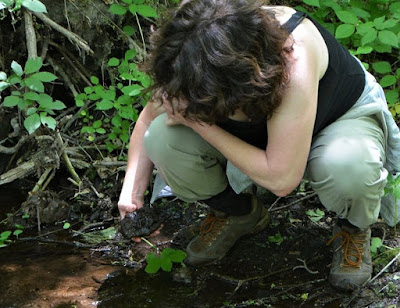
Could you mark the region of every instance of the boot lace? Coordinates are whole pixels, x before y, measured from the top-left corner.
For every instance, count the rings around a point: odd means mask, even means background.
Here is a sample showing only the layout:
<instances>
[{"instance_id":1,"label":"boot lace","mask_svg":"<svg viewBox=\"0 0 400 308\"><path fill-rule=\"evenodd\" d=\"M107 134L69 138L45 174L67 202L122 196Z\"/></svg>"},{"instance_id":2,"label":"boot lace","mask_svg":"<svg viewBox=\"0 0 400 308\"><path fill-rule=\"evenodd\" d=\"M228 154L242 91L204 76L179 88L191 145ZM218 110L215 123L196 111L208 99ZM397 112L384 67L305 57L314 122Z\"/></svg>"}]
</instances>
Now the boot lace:
<instances>
[{"instance_id":1,"label":"boot lace","mask_svg":"<svg viewBox=\"0 0 400 308\"><path fill-rule=\"evenodd\" d=\"M341 265L344 267L360 267L362 262L363 248L365 241L366 233L360 233L352 234L346 231L342 230L333 236L327 243L329 246L337 237L342 237L342 242L338 249L343 248L344 252L344 257L345 263Z\"/></svg>"},{"instance_id":2,"label":"boot lace","mask_svg":"<svg viewBox=\"0 0 400 308\"><path fill-rule=\"evenodd\" d=\"M221 218L217 217L212 213L210 213L205 219L201 225L200 228L200 232L199 236L203 243L209 246L211 245L212 240L215 240L216 236L219 232L222 227L227 223L227 219L225 218Z\"/></svg>"}]
</instances>

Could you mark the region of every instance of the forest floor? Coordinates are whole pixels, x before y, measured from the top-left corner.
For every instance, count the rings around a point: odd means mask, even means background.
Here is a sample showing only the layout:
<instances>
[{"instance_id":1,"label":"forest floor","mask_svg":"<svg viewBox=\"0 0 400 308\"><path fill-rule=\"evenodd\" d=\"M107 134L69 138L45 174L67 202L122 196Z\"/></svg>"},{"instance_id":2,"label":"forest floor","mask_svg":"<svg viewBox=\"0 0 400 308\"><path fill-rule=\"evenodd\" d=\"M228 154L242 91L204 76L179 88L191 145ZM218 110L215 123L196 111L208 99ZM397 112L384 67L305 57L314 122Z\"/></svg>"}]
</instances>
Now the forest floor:
<instances>
[{"instance_id":1,"label":"forest floor","mask_svg":"<svg viewBox=\"0 0 400 308\"><path fill-rule=\"evenodd\" d=\"M330 238L335 219L329 212L324 211L316 195L308 194L283 198L277 201L263 199L265 207L271 211L271 223L266 229L255 235L242 238L225 257L215 264L197 268L174 263L171 273L160 271L155 274L145 273L146 254L167 248L184 249L192 234L187 226L198 223L207 213L207 207L200 203L187 204L174 199L162 199L156 203L163 226L161 234L147 239L154 247L144 241L137 243L124 240L117 231L115 239L96 243L91 242L82 234L93 234L101 229L119 229L119 219L107 221L98 228L87 229L76 237L76 229L84 230L78 225L73 225L67 230L63 230L60 225L41 230L49 235L38 237L28 237L28 230L24 231L24 237L10 246L0 250L0 307L207 307L399 307L400 266L398 261L392 263L384 272L380 273L384 266L396 257L389 250L400 246L400 237L380 221L372 227L372 236L381 238L386 248L380 248L382 252L374 261L374 279L364 287L351 293L337 291L329 285L328 278L332 249L325 244Z\"/></svg>"}]
</instances>

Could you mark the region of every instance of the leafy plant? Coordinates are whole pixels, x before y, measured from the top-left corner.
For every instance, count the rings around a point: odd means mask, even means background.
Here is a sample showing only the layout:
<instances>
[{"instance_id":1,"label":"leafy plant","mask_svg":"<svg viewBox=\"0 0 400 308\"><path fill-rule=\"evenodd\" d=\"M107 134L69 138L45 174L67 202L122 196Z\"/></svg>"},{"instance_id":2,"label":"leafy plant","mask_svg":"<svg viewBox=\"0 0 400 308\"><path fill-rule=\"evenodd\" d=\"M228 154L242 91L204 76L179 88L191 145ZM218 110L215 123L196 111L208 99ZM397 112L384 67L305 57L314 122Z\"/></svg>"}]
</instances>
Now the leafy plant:
<instances>
[{"instance_id":1,"label":"leafy plant","mask_svg":"<svg viewBox=\"0 0 400 308\"><path fill-rule=\"evenodd\" d=\"M306 211L306 213L312 221L317 222L322 219L325 215L325 212L319 209L315 209L317 210L310 210Z\"/></svg>"},{"instance_id":2,"label":"leafy plant","mask_svg":"<svg viewBox=\"0 0 400 308\"><path fill-rule=\"evenodd\" d=\"M20 10L22 6L29 10L35 12L43 13L47 13L47 11L46 7L41 1L37 0L0 0L0 10L6 9L11 12Z\"/></svg>"},{"instance_id":3,"label":"leafy plant","mask_svg":"<svg viewBox=\"0 0 400 308\"><path fill-rule=\"evenodd\" d=\"M24 226L16 224L15 226L16 228L13 232L8 230L1 233L0 236L0 248L6 247L8 244L9 243L13 241L10 238L11 235L14 235L18 240L19 235L22 233L23 233Z\"/></svg>"},{"instance_id":4,"label":"leafy plant","mask_svg":"<svg viewBox=\"0 0 400 308\"><path fill-rule=\"evenodd\" d=\"M277 234L276 232L276 234L272 236L268 236L268 240L269 242L274 243L279 246L281 245L281 244L284 240L281 234L280 233L279 231Z\"/></svg>"},{"instance_id":5,"label":"leafy plant","mask_svg":"<svg viewBox=\"0 0 400 308\"><path fill-rule=\"evenodd\" d=\"M390 194L393 196L394 200L394 208L395 206L394 213L394 231L396 235L396 224L398 220L398 203L400 199L400 175L395 177L390 172L387 178L387 183L384 189L385 196L386 195Z\"/></svg>"},{"instance_id":6,"label":"leafy plant","mask_svg":"<svg viewBox=\"0 0 400 308\"><path fill-rule=\"evenodd\" d=\"M382 239L378 237L372 237L371 240L371 244L370 249L371 247L371 252L372 258L376 258L381 251L382 245Z\"/></svg>"},{"instance_id":7,"label":"leafy plant","mask_svg":"<svg viewBox=\"0 0 400 308\"><path fill-rule=\"evenodd\" d=\"M162 251L160 255L156 255L155 253L147 253L146 258L147 265L145 269L146 273L152 274L157 273L160 269L169 273L172 269L173 263L179 263L183 264L183 261L186 257L186 253L181 250L176 250L172 248L167 247Z\"/></svg>"},{"instance_id":8,"label":"leafy plant","mask_svg":"<svg viewBox=\"0 0 400 308\"><path fill-rule=\"evenodd\" d=\"M367 69L371 69L378 79L380 84L384 89L389 108L394 118L400 118L399 88L400 76L400 69L394 65L400 60L398 52L400 40L399 38L400 28L400 2L397 0L373 0L369 1L355 0L302 0L309 8L309 14L326 28L345 46L349 49L351 53L359 58ZM306 11L303 7L297 7L299 10Z\"/></svg>"},{"instance_id":9,"label":"leafy plant","mask_svg":"<svg viewBox=\"0 0 400 308\"><path fill-rule=\"evenodd\" d=\"M55 111L61 110L67 107L61 101L55 100L49 95L45 93L45 87L44 83L48 83L54 81L58 77L49 72L39 72L43 64L42 59L39 57L34 59L28 59L23 67L15 61L11 62L11 67L13 74L8 77L5 72L0 72L0 93L6 89L11 87L11 94L5 97L3 104L6 107L17 107L25 115L24 126L30 134L36 131L42 125L53 130L56 128L57 123L53 116L55 115Z\"/></svg>"},{"instance_id":10,"label":"leafy plant","mask_svg":"<svg viewBox=\"0 0 400 308\"><path fill-rule=\"evenodd\" d=\"M122 144L127 144L129 139L131 126L138 118L138 110L144 106L149 96L149 93L145 94L145 89L150 86L151 80L149 76L139 70L137 65L134 61L137 52L133 50L126 51L123 59L113 58L109 59L108 64L109 68L116 71L116 86L102 85L97 77L93 76L90 78L93 86L84 88L84 93L78 94L75 98L76 105L81 108L80 115L85 125L81 128L81 134L85 135L89 141L94 141L97 135L107 135L106 145L110 152L117 148L121 148ZM96 118L89 112L93 105L95 110L105 113L101 118Z\"/></svg>"}]
</instances>

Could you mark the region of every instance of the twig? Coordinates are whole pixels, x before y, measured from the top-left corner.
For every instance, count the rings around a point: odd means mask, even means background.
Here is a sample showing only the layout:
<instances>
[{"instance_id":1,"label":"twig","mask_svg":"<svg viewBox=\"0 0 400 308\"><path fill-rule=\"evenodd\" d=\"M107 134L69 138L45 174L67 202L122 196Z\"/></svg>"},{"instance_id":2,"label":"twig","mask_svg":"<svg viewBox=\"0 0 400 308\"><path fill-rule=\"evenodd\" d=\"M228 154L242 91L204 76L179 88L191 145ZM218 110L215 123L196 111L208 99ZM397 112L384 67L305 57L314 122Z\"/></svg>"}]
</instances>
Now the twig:
<instances>
[{"instance_id":1,"label":"twig","mask_svg":"<svg viewBox=\"0 0 400 308\"><path fill-rule=\"evenodd\" d=\"M306 270L308 273L313 274L318 274L318 271L314 271L310 270L307 266L306 261L299 258L296 259L304 264L302 265L293 267L293 270L302 268Z\"/></svg>"},{"instance_id":2,"label":"twig","mask_svg":"<svg viewBox=\"0 0 400 308\"><path fill-rule=\"evenodd\" d=\"M79 242L74 241L74 242L59 241L50 239L46 239L41 237L26 237L24 238L20 238L19 241L35 241L42 242L46 243L59 244L77 247L78 248L93 248L99 246L97 245L92 245L86 244Z\"/></svg>"},{"instance_id":3,"label":"twig","mask_svg":"<svg viewBox=\"0 0 400 308\"><path fill-rule=\"evenodd\" d=\"M19 149L29 138L28 136L22 136L19 140L16 145L12 147L8 147L0 145L0 153L8 154L12 154L16 153Z\"/></svg>"},{"instance_id":4,"label":"twig","mask_svg":"<svg viewBox=\"0 0 400 308\"><path fill-rule=\"evenodd\" d=\"M37 57L37 48L36 35L33 24L32 16L31 12L25 9L24 10L25 30L28 54L28 58L33 59Z\"/></svg>"},{"instance_id":5,"label":"twig","mask_svg":"<svg viewBox=\"0 0 400 308\"><path fill-rule=\"evenodd\" d=\"M275 208L270 210L272 213L272 211L276 211L284 209L292 206L296 204L305 200L309 199L314 196L318 194L315 192L313 192L313 193L307 196L301 198L297 200L286 205Z\"/></svg>"},{"instance_id":6,"label":"twig","mask_svg":"<svg viewBox=\"0 0 400 308\"><path fill-rule=\"evenodd\" d=\"M43 13L33 12L33 14L45 23L68 38L71 41L86 52L90 54L94 54L93 50L90 47L86 41L76 34L68 30L55 22L44 14Z\"/></svg>"},{"instance_id":7,"label":"twig","mask_svg":"<svg viewBox=\"0 0 400 308\"><path fill-rule=\"evenodd\" d=\"M41 233L41 226L40 213L39 206L40 206L38 202L36 205L37 223L38 231L39 236Z\"/></svg>"},{"instance_id":8,"label":"twig","mask_svg":"<svg viewBox=\"0 0 400 308\"><path fill-rule=\"evenodd\" d=\"M57 130L56 135L57 139L62 149L62 156L66 165L68 170L72 176L73 180L78 184L78 187L81 183L82 182L79 176L76 172L65 150L63 141L61 136L59 132Z\"/></svg>"},{"instance_id":9,"label":"twig","mask_svg":"<svg viewBox=\"0 0 400 308\"><path fill-rule=\"evenodd\" d=\"M282 197L278 197L273 203L268 210L269 211L273 210L272 209Z\"/></svg>"},{"instance_id":10,"label":"twig","mask_svg":"<svg viewBox=\"0 0 400 308\"><path fill-rule=\"evenodd\" d=\"M396 261L396 259L400 257L400 252L383 268L377 275L376 275L371 279L368 281L367 282L368 284L372 282L377 278L392 264Z\"/></svg>"},{"instance_id":11,"label":"twig","mask_svg":"<svg viewBox=\"0 0 400 308\"><path fill-rule=\"evenodd\" d=\"M28 193L31 195L35 193L40 189L42 188L42 185L45 181L50 173L53 169L54 168L47 168L41 176L38 181L35 185L34 188Z\"/></svg>"},{"instance_id":12,"label":"twig","mask_svg":"<svg viewBox=\"0 0 400 308\"><path fill-rule=\"evenodd\" d=\"M62 68L58 65L56 63L50 56L48 56L47 60L56 72L61 76L65 83L68 87L74 96L78 95L78 92L75 88L69 77Z\"/></svg>"}]
</instances>

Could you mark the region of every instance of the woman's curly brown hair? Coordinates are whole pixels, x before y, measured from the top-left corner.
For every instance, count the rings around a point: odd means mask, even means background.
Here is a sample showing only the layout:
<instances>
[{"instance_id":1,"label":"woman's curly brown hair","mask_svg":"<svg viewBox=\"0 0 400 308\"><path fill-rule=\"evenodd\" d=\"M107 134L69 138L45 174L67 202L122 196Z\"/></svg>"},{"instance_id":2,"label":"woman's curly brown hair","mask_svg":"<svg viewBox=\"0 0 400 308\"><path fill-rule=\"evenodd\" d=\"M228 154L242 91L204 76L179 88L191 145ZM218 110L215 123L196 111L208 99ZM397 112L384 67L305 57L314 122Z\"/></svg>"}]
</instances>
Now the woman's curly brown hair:
<instances>
[{"instance_id":1,"label":"woman's curly brown hair","mask_svg":"<svg viewBox=\"0 0 400 308\"><path fill-rule=\"evenodd\" d=\"M281 101L283 90L288 78L288 65L283 50L283 45L288 36L287 32L281 28L273 13L262 8L260 3L247 0L191 0L180 7L152 37L152 48L147 66L147 70L154 79L154 89L161 89L171 97L184 98L189 104L183 112L184 117L192 120L213 123L224 120L239 108L250 118L256 121L270 117Z\"/></svg>"}]
</instances>

